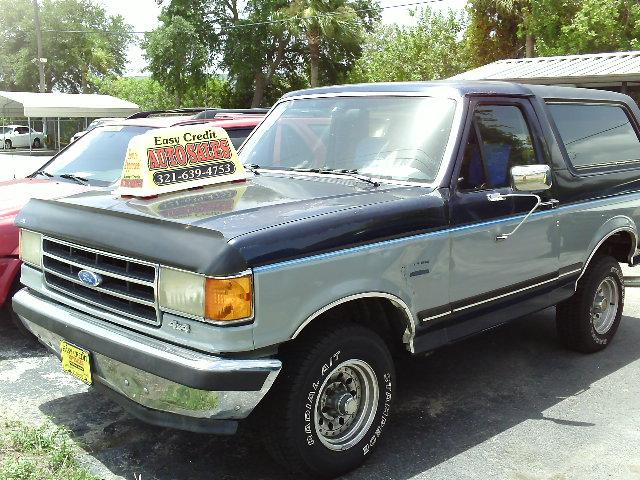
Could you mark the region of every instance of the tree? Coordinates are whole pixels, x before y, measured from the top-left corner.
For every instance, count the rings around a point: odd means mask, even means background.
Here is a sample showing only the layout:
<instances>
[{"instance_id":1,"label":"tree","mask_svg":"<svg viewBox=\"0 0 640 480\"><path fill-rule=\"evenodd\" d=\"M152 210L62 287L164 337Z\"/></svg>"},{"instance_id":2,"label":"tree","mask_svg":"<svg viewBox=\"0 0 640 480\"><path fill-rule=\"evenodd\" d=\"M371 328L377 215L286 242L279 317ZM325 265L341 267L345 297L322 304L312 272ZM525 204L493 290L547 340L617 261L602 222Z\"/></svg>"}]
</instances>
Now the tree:
<instances>
[{"instance_id":1,"label":"tree","mask_svg":"<svg viewBox=\"0 0 640 480\"><path fill-rule=\"evenodd\" d=\"M295 70L296 56L293 36L287 31L282 10L287 4L287 0L254 0L247 3L244 11L245 17L241 19L232 18L232 25L227 31L221 65L227 68L237 90L236 98L245 97L245 105L249 100L252 107L259 107L277 75L285 75Z\"/></svg>"},{"instance_id":2,"label":"tree","mask_svg":"<svg viewBox=\"0 0 640 480\"><path fill-rule=\"evenodd\" d=\"M191 41L206 47L209 52L208 65L190 69L187 77L196 78L216 70L228 72L228 103L235 106L257 106L269 104L287 90L308 86L304 66L311 64L310 72L314 84L343 79L361 54L362 33L372 28L379 18L379 8L374 0L217 0L158 0L164 6L161 17L166 28L174 19L183 18L191 25L193 35ZM170 44L158 48L145 50L150 61L158 60L155 68L151 70L155 78L165 85L170 78L163 75L170 67ZM319 15L311 15L303 4L315 8ZM316 27L321 28L319 38ZM309 37L312 45L309 49Z\"/></svg>"},{"instance_id":3,"label":"tree","mask_svg":"<svg viewBox=\"0 0 640 480\"><path fill-rule=\"evenodd\" d=\"M209 52L207 45L202 42L197 33L197 27L181 16L168 16L164 11L160 17L161 25L153 31L146 34L142 44L145 51L144 56L148 63L147 69L151 72L152 78L160 83L174 97L176 105L181 105L186 94L191 90L204 88L206 81L205 70L208 64Z\"/></svg>"},{"instance_id":4,"label":"tree","mask_svg":"<svg viewBox=\"0 0 640 480\"><path fill-rule=\"evenodd\" d=\"M524 46L520 37L524 23L524 14L523 10L527 8L529 0L469 0L466 10L469 17L469 22L464 34L466 54L465 55L469 60L470 67L477 67L503 58L516 58L522 56L524 52Z\"/></svg>"},{"instance_id":5,"label":"tree","mask_svg":"<svg viewBox=\"0 0 640 480\"><path fill-rule=\"evenodd\" d=\"M542 55L560 55L632 50L640 48L640 5L634 0L610 0L605 2L598 0L565 0L561 5L555 0L531 0L532 10L530 29L536 36L538 53Z\"/></svg>"},{"instance_id":6,"label":"tree","mask_svg":"<svg viewBox=\"0 0 640 480\"><path fill-rule=\"evenodd\" d=\"M464 23L451 10L444 14L436 13L426 7L422 10L417 25L409 27L390 25L380 26L368 38L365 44L363 54L357 62L349 77L352 82L397 81L415 81L445 78L465 70L465 63L463 55L463 45L459 38Z\"/></svg>"},{"instance_id":7,"label":"tree","mask_svg":"<svg viewBox=\"0 0 640 480\"><path fill-rule=\"evenodd\" d=\"M171 97L160 83L149 77L109 77L102 79L93 79L98 93L114 96L138 104L142 110L155 110L175 108L175 103Z\"/></svg>"},{"instance_id":8,"label":"tree","mask_svg":"<svg viewBox=\"0 0 640 480\"><path fill-rule=\"evenodd\" d=\"M93 87L89 81L90 76L100 78L110 75L119 75L123 73L126 65L126 50L132 39L131 28L121 16L109 16L101 5L92 0L44 0L41 4L41 18L43 34L43 48L47 63L45 67L45 83L47 91L56 90L74 93L93 91ZM33 62L37 55L32 1L28 0L0 0L0 9L3 13L3 20L0 24L0 88L6 90L38 91L39 79L37 64Z\"/></svg>"},{"instance_id":9,"label":"tree","mask_svg":"<svg viewBox=\"0 0 640 480\"><path fill-rule=\"evenodd\" d=\"M355 9L347 0L293 0L290 7L285 10L290 20L289 27L294 35L302 36L306 41L306 45L308 49L310 73L310 87L315 87L319 85L319 70L321 58L321 51L323 42L330 41L349 50L363 41L364 27Z\"/></svg>"}]
</instances>

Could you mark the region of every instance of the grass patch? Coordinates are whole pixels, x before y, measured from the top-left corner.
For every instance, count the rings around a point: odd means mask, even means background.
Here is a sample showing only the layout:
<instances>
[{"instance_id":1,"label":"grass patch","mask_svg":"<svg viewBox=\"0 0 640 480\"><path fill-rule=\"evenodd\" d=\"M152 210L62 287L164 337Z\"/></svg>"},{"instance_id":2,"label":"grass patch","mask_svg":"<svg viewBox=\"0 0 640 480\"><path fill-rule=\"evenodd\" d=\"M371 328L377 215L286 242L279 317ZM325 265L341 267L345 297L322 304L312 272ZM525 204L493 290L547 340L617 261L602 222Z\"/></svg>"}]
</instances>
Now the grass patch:
<instances>
[{"instance_id":1,"label":"grass patch","mask_svg":"<svg viewBox=\"0 0 640 480\"><path fill-rule=\"evenodd\" d=\"M0 423L0 480L99 480L79 464L76 458L73 444L69 432L65 429L49 425L44 425L37 427L30 426L20 422L5 422Z\"/></svg>"}]
</instances>

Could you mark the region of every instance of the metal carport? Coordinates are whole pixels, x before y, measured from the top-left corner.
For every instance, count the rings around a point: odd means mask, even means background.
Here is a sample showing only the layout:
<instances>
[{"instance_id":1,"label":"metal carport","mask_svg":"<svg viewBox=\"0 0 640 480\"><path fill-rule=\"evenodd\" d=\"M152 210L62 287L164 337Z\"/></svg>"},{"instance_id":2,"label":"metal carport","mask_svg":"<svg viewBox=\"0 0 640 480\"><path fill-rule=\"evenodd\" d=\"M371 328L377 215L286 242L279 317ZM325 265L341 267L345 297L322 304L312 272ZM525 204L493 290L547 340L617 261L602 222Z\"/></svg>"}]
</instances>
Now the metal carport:
<instances>
[{"instance_id":1,"label":"metal carport","mask_svg":"<svg viewBox=\"0 0 640 480\"><path fill-rule=\"evenodd\" d=\"M17 92L0 91L0 117L26 117L31 128L31 118L56 118L58 126L57 131L57 147L60 148L60 118L85 118L85 125L87 118L110 117L126 117L139 111L139 105L109 95L87 94L49 93Z\"/></svg>"},{"instance_id":2,"label":"metal carport","mask_svg":"<svg viewBox=\"0 0 640 480\"><path fill-rule=\"evenodd\" d=\"M631 95L637 100L640 96L640 51L544 57L511 59L500 60L452 77L453 80L501 80L522 83L575 86L617 91Z\"/></svg>"}]
</instances>

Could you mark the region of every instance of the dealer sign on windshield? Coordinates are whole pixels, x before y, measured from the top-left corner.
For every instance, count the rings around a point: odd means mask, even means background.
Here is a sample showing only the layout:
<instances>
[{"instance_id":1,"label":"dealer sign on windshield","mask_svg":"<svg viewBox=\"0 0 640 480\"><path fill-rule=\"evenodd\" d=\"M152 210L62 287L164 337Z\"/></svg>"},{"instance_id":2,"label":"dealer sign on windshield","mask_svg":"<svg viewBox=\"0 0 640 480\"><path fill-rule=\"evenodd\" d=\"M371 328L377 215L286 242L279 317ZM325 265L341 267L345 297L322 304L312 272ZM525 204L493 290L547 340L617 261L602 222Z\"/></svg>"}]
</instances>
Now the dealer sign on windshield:
<instances>
[{"instance_id":1,"label":"dealer sign on windshield","mask_svg":"<svg viewBox=\"0 0 640 480\"><path fill-rule=\"evenodd\" d=\"M119 188L116 194L143 197L154 196L163 193L195 187L246 179L246 173L225 130L221 128L202 125L192 125L153 130L130 139Z\"/></svg>"}]
</instances>

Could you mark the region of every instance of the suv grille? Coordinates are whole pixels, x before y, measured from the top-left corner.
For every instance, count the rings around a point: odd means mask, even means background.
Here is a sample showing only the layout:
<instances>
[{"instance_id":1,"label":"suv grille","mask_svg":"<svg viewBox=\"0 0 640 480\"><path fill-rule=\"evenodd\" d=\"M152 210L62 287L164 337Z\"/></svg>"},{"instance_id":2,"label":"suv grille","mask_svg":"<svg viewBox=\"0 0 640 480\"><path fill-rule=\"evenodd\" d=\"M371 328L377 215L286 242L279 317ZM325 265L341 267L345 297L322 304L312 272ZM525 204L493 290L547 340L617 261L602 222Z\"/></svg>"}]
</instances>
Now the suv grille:
<instances>
[{"instance_id":1,"label":"suv grille","mask_svg":"<svg viewBox=\"0 0 640 480\"><path fill-rule=\"evenodd\" d=\"M44 275L47 285L92 305L147 323L160 325L160 318L156 300L156 287L157 269L155 265L87 248L48 238L43 238L43 263ZM90 286L80 281L78 274L83 269L99 274L102 280L99 286Z\"/></svg>"}]
</instances>

